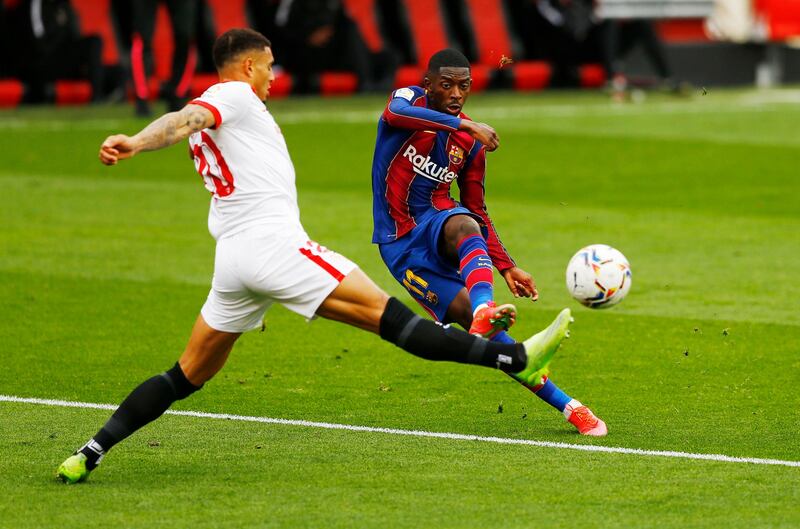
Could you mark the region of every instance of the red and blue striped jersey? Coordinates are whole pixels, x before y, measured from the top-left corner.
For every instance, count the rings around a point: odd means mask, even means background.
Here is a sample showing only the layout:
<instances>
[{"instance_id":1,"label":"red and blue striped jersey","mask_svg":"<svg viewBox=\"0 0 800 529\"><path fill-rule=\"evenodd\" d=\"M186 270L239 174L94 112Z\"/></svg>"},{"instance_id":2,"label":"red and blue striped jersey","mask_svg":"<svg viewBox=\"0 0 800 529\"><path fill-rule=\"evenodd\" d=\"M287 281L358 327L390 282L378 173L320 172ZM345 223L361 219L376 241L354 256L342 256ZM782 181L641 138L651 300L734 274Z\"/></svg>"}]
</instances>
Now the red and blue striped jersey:
<instances>
[{"instance_id":1,"label":"red and blue striped jersey","mask_svg":"<svg viewBox=\"0 0 800 529\"><path fill-rule=\"evenodd\" d=\"M379 244L390 243L406 235L417 225L436 212L462 206L480 218L488 233L487 238L489 253L495 267L502 271L514 266L514 262L500 241L486 208L484 186L486 163L486 151L484 146L465 132L458 130L462 118L470 119L463 113L458 117L430 109L424 89L413 86L394 91L379 121L372 170L374 230L372 242ZM453 181L458 183L460 201L453 200L450 190Z\"/></svg>"}]
</instances>

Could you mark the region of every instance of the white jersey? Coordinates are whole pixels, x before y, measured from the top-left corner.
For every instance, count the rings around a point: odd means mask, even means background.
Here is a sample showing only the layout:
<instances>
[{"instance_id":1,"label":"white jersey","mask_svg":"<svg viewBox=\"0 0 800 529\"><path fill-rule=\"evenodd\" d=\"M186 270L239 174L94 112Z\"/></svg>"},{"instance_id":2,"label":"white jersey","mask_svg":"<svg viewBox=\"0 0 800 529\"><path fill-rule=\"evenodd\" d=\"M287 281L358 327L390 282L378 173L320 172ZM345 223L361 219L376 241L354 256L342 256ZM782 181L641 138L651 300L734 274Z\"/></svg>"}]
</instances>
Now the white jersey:
<instances>
[{"instance_id":1,"label":"white jersey","mask_svg":"<svg viewBox=\"0 0 800 529\"><path fill-rule=\"evenodd\" d=\"M197 172L203 177L206 188L212 193L208 224L211 235L218 240L255 228L264 234L303 232L299 217L294 169L285 140L275 120L249 85L243 82L231 81L213 85L191 103L205 107L214 114L217 126L192 134L188 139Z\"/></svg>"}]
</instances>

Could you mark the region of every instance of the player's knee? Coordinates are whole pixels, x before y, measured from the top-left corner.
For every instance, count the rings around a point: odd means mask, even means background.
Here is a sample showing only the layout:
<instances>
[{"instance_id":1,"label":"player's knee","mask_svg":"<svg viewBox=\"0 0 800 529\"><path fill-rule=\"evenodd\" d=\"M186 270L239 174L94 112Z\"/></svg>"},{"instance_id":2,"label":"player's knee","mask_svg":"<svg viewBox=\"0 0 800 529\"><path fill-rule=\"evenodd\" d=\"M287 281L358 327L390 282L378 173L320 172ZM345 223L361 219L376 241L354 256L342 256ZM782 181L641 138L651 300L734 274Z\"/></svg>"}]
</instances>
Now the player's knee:
<instances>
[{"instance_id":1,"label":"player's knee","mask_svg":"<svg viewBox=\"0 0 800 529\"><path fill-rule=\"evenodd\" d=\"M390 298L390 297L385 291L380 290L373 296L372 303L372 308L378 310L382 312L385 308Z\"/></svg>"},{"instance_id":2,"label":"player's knee","mask_svg":"<svg viewBox=\"0 0 800 529\"><path fill-rule=\"evenodd\" d=\"M363 271L357 269L348 276L358 280L357 287L358 291L359 303L367 309L382 313L389 299L389 295L369 278Z\"/></svg>"},{"instance_id":3,"label":"player's knee","mask_svg":"<svg viewBox=\"0 0 800 529\"><path fill-rule=\"evenodd\" d=\"M370 323L376 328L379 328L380 324L381 318L385 311L390 298L386 293L380 290L370 297L370 302L368 307Z\"/></svg>"},{"instance_id":4,"label":"player's knee","mask_svg":"<svg viewBox=\"0 0 800 529\"><path fill-rule=\"evenodd\" d=\"M462 232L465 236L470 235L481 235L481 230L479 225L477 221L473 218L468 216L464 216L461 226Z\"/></svg>"},{"instance_id":5,"label":"player's knee","mask_svg":"<svg viewBox=\"0 0 800 529\"><path fill-rule=\"evenodd\" d=\"M449 220L445 226L445 234L450 245L454 247L462 240L466 237L473 235L481 235L480 227L474 218L466 215L456 215Z\"/></svg>"}]
</instances>

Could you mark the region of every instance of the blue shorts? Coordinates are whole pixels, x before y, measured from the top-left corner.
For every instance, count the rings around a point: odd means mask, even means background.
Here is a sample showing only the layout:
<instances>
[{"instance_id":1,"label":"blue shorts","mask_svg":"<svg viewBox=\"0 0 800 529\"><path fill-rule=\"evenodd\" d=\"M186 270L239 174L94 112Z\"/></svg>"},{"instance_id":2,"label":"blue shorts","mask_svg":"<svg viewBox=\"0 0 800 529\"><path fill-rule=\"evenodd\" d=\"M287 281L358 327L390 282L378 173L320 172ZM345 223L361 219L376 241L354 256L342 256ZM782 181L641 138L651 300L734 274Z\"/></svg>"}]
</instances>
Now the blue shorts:
<instances>
[{"instance_id":1,"label":"blue shorts","mask_svg":"<svg viewBox=\"0 0 800 529\"><path fill-rule=\"evenodd\" d=\"M465 286L457 267L446 262L439 254L438 245L441 232L446 221L454 215L466 214L481 222L478 217L465 208L459 207L431 214L410 232L394 242L379 245L380 254L394 278L407 289L413 298L425 308L428 313L439 321L445 321L445 316L449 307L457 295Z\"/></svg>"}]
</instances>

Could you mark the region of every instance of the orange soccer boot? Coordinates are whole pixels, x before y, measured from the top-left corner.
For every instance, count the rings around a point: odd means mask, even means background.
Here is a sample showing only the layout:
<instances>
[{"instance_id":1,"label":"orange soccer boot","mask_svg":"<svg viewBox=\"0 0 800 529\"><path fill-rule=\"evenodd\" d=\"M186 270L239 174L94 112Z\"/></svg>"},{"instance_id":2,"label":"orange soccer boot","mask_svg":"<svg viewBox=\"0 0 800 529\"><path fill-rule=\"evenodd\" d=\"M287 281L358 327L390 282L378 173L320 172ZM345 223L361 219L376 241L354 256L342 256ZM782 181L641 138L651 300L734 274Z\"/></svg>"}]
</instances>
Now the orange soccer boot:
<instances>
[{"instance_id":1,"label":"orange soccer boot","mask_svg":"<svg viewBox=\"0 0 800 529\"><path fill-rule=\"evenodd\" d=\"M608 430L605 422L600 419L587 407L574 399L568 404L563 412L568 421L576 427L581 435L600 437L607 435Z\"/></svg>"},{"instance_id":2,"label":"orange soccer boot","mask_svg":"<svg viewBox=\"0 0 800 529\"><path fill-rule=\"evenodd\" d=\"M491 339L500 332L508 330L515 322L516 316L516 307L512 304L505 304L497 306L495 302L491 301L478 308L473 317L472 323L468 332L471 334L481 336L487 339Z\"/></svg>"}]
</instances>

